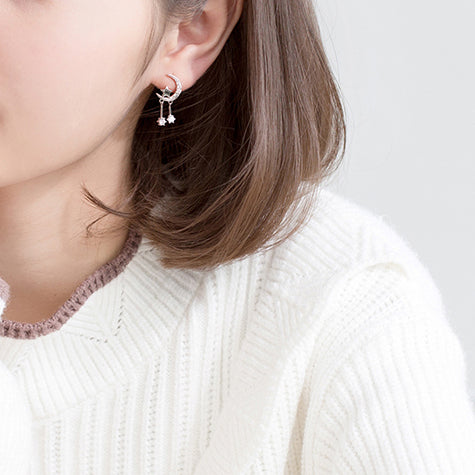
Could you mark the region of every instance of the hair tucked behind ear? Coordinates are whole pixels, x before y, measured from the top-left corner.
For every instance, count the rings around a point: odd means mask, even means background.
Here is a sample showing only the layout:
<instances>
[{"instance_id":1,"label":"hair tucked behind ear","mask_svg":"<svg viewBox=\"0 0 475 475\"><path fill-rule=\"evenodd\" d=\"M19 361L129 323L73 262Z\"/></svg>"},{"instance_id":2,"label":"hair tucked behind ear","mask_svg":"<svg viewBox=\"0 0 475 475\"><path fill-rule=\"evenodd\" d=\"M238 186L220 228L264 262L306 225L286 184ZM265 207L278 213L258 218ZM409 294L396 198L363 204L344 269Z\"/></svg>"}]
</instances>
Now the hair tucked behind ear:
<instances>
[{"instance_id":1,"label":"hair tucked behind ear","mask_svg":"<svg viewBox=\"0 0 475 475\"><path fill-rule=\"evenodd\" d=\"M132 148L130 193L131 213L120 212L109 207L87 192L88 199L104 210L127 220L129 227L135 227L160 248L163 266L182 268L209 268L278 244L289 237L305 222L313 199L317 197L318 185L338 167L346 148L346 131L343 109L337 86L324 51L312 0L245 0L242 15L216 60L192 87L184 91L172 107L179 123L163 128L157 126L158 97L151 94L136 127ZM188 0L163 0L165 10L169 15L191 13L203 6L204 1ZM300 198L311 196L311 200L299 205Z\"/></svg>"}]
</instances>

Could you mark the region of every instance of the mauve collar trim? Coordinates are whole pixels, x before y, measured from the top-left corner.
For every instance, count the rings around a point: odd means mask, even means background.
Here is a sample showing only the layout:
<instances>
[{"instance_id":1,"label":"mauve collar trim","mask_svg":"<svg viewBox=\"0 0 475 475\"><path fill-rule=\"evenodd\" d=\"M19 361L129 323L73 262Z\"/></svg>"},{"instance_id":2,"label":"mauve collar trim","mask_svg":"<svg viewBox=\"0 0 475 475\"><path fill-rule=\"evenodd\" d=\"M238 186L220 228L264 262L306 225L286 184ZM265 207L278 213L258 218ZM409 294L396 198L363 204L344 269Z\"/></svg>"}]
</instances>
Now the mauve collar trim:
<instances>
[{"instance_id":1,"label":"mauve collar trim","mask_svg":"<svg viewBox=\"0 0 475 475\"><path fill-rule=\"evenodd\" d=\"M86 301L95 291L104 286L111 281L121 273L132 259L136 253L142 240L142 235L132 228L119 254L112 260L104 264L82 282L68 299L50 318L34 323L18 322L5 319L0 321L0 335L17 339L33 339L50 333L58 330ZM0 278L0 298L6 301L9 293L8 285Z\"/></svg>"}]
</instances>

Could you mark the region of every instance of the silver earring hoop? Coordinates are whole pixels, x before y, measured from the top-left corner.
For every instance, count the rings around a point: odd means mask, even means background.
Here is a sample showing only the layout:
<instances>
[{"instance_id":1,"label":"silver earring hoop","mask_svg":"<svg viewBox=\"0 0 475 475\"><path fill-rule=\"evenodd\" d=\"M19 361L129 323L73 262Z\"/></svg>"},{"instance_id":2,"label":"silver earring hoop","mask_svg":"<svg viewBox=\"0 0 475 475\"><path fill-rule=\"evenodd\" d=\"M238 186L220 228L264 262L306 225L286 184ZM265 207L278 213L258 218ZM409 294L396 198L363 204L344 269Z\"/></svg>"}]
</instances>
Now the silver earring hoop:
<instances>
[{"instance_id":1,"label":"silver earring hoop","mask_svg":"<svg viewBox=\"0 0 475 475\"><path fill-rule=\"evenodd\" d=\"M160 103L160 117L156 122L161 126L165 126L167 121L170 123L175 123L175 118L171 112L171 106L174 101L178 98L182 91L182 85L179 79L175 75L171 74L166 75L171 78L175 81L176 85L176 89L174 93L167 87L162 90L163 95L156 93L159 99ZM169 109L169 114L166 120L163 116L163 103L168 101Z\"/></svg>"}]
</instances>

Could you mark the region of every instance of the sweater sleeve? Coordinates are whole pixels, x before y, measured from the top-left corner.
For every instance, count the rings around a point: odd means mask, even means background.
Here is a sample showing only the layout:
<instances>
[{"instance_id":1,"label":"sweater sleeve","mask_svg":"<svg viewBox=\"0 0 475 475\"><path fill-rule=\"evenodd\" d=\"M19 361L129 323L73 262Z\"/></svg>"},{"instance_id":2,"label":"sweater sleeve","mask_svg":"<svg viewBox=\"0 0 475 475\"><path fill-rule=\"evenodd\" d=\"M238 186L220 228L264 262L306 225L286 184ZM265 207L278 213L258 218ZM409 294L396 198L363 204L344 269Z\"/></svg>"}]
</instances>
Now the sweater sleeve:
<instances>
[{"instance_id":1,"label":"sweater sleeve","mask_svg":"<svg viewBox=\"0 0 475 475\"><path fill-rule=\"evenodd\" d=\"M467 391L466 359L460 342L439 307L423 296L422 288L395 267L381 264L369 267L351 278L337 297L332 315L334 339L328 354L334 362L322 388L322 376L316 371L312 372L309 403L305 424L302 460L303 473L362 474L394 474L467 475L475 473L475 413Z\"/></svg>"},{"instance_id":2,"label":"sweater sleeve","mask_svg":"<svg viewBox=\"0 0 475 475\"><path fill-rule=\"evenodd\" d=\"M23 394L20 389L16 380L4 363L0 362L0 474L13 474L23 475L28 473L32 446L32 419Z\"/></svg>"}]
</instances>

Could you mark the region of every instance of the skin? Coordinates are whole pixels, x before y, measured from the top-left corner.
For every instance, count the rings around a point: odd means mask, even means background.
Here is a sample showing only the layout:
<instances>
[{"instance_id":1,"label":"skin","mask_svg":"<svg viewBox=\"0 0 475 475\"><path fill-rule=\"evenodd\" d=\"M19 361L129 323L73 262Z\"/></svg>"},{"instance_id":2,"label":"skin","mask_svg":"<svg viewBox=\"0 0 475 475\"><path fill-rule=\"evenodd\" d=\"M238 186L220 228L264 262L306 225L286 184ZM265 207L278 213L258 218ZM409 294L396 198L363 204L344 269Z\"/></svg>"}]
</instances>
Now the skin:
<instances>
[{"instance_id":1,"label":"skin","mask_svg":"<svg viewBox=\"0 0 475 475\"><path fill-rule=\"evenodd\" d=\"M103 218L93 230L118 229L114 233L92 238L86 236L86 225L102 214L85 201L81 194L81 183L107 204L115 205L123 194L129 165L133 130L148 96L154 88L175 90L175 83L165 75L171 72L180 78L184 90L192 86L216 59L242 12L242 0L208 0L203 12L192 20L169 23L146 71L135 81L144 59L151 19L151 0L0 0L0 276L10 286L10 300L2 318L31 323L48 318L56 311L87 276L117 255L125 242L127 231L116 218Z\"/></svg>"}]
</instances>

